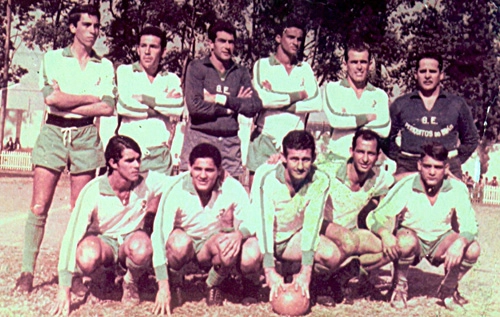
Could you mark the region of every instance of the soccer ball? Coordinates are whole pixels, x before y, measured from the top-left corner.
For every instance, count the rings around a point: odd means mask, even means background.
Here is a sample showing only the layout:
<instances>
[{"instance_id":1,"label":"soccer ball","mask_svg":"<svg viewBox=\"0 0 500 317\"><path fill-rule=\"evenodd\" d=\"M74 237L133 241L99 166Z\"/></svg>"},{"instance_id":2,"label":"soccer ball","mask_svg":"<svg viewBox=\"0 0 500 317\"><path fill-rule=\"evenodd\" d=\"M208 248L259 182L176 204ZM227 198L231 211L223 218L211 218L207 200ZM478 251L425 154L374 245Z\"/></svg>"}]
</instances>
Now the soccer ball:
<instances>
[{"instance_id":1,"label":"soccer ball","mask_svg":"<svg viewBox=\"0 0 500 317\"><path fill-rule=\"evenodd\" d=\"M273 297L271 303L272 308L274 312L281 315L290 316L300 316L305 314L309 311L310 301L306 296L303 296L300 287L296 291L293 284L284 284L284 291L280 289L277 297Z\"/></svg>"}]
</instances>

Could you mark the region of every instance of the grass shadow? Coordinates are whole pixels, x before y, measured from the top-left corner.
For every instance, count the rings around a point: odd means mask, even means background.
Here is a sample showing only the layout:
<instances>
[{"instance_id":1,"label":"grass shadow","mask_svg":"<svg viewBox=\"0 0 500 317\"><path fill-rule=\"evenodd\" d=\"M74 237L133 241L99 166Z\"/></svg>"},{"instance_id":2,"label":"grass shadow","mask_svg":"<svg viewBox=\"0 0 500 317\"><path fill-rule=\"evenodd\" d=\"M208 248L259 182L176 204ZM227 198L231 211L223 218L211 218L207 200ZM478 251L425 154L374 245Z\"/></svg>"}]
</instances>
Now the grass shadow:
<instances>
[{"instance_id":1,"label":"grass shadow","mask_svg":"<svg viewBox=\"0 0 500 317\"><path fill-rule=\"evenodd\" d=\"M418 268L412 267L409 272L408 276L409 290L409 298L415 297L426 296L431 298L436 296L438 288L440 284L443 279L443 275L424 271Z\"/></svg>"}]
</instances>

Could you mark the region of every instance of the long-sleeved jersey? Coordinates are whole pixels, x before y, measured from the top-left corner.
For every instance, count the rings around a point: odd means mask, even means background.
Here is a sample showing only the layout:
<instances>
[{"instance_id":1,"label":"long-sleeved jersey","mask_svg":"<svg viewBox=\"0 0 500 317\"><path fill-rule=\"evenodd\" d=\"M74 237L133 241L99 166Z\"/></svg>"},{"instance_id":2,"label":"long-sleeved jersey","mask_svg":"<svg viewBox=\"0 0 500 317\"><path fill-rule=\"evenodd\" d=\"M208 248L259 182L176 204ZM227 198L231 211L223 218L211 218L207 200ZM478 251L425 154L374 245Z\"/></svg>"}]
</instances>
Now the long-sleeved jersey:
<instances>
[{"instance_id":1,"label":"long-sleeved jersey","mask_svg":"<svg viewBox=\"0 0 500 317\"><path fill-rule=\"evenodd\" d=\"M464 183L453 179L445 179L439 192L437 199L433 206L430 202L422 184L420 174L414 174L406 177L399 181L389 192L374 211L367 216L367 225L375 234L382 226L392 232L395 228L397 215L401 226L414 230L420 239L427 241L434 241L444 234L452 229L452 219L455 213L459 228L459 234L470 242L477 236L478 230L476 217L470 201L468 191Z\"/></svg>"},{"instance_id":2,"label":"long-sleeved jersey","mask_svg":"<svg viewBox=\"0 0 500 317\"><path fill-rule=\"evenodd\" d=\"M251 191L251 201L253 213L261 222L257 227L257 236L261 250L264 255L263 267L274 267L274 245L287 241L297 232L302 231L301 249L303 265L312 265L315 252L319 243L319 234L322 221L325 202L329 191L329 179L326 174L314 168L306 182L296 194L292 197L285 180L285 168L282 163L273 165L265 164L257 169Z\"/></svg>"}]
</instances>

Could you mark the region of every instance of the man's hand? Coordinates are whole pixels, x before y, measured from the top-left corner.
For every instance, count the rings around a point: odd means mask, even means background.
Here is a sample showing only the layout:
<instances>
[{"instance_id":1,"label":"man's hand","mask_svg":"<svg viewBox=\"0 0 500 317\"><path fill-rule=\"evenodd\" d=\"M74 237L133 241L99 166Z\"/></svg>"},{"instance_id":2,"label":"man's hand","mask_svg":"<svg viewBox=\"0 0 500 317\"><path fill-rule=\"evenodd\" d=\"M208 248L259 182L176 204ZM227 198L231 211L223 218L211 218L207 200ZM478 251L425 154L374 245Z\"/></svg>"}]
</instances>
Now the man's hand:
<instances>
[{"instance_id":1,"label":"man's hand","mask_svg":"<svg viewBox=\"0 0 500 317\"><path fill-rule=\"evenodd\" d=\"M59 92L61 91L60 87L58 83L54 78L52 81L52 85L51 85L54 91L58 91Z\"/></svg>"},{"instance_id":2,"label":"man's hand","mask_svg":"<svg viewBox=\"0 0 500 317\"><path fill-rule=\"evenodd\" d=\"M158 281L158 284L159 288L157 293L155 302L153 310L153 314L158 315L163 315L167 314L167 316L171 316L171 310L170 306L171 298L170 289L168 280L161 280L163 281Z\"/></svg>"},{"instance_id":3,"label":"man's hand","mask_svg":"<svg viewBox=\"0 0 500 317\"><path fill-rule=\"evenodd\" d=\"M461 263L466 245L466 244L461 237L453 242L445 253L444 256L445 260L444 264L445 268L448 272L454 267L460 264Z\"/></svg>"},{"instance_id":4,"label":"man's hand","mask_svg":"<svg viewBox=\"0 0 500 317\"><path fill-rule=\"evenodd\" d=\"M368 122L371 122L377 119L377 115L375 114L367 114L366 117Z\"/></svg>"},{"instance_id":5,"label":"man's hand","mask_svg":"<svg viewBox=\"0 0 500 317\"><path fill-rule=\"evenodd\" d=\"M300 272L294 275L293 282L293 283L295 290L301 289L302 291L302 296L306 296L306 298L310 299L309 286L311 279L312 266L305 266L303 265Z\"/></svg>"},{"instance_id":6,"label":"man's hand","mask_svg":"<svg viewBox=\"0 0 500 317\"><path fill-rule=\"evenodd\" d=\"M54 316L68 316L70 312L71 296L70 291L70 287L65 287L59 286L58 294L57 295L56 302L50 311L50 314Z\"/></svg>"},{"instance_id":7,"label":"man's hand","mask_svg":"<svg viewBox=\"0 0 500 317\"><path fill-rule=\"evenodd\" d=\"M266 163L271 164L277 164L275 163L279 162L280 158L281 158L281 154L279 153L274 153L276 154L272 154L267 160Z\"/></svg>"},{"instance_id":8,"label":"man's hand","mask_svg":"<svg viewBox=\"0 0 500 317\"><path fill-rule=\"evenodd\" d=\"M155 98L142 94L135 94L137 95L132 95L132 98L136 100L140 103L145 105L153 109L156 104L155 103Z\"/></svg>"},{"instance_id":9,"label":"man's hand","mask_svg":"<svg viewBox=\"0 0 500 317\"><path fill-rule=\"evenodd\" d=\"M216 103L216 98L215 100L216 95L214 94L209 93L208 91L204 89L204 100L205 102Z\"/></svg>"},{"instance_id":10,"label":"man's hand","mask_svg":"<svg viewBox=\"0 0 500 317\"><path fill-rule=\"evenodd\" d=\"M183 97L182 96L182 94L174 89L169 90L165 91L167 92L166 98L171 98L175 99Z\"/></svg>"},{"instance_id":11,"label":"man's hand","mask_svg":"<svg viewBox=\"0 0 500 317\"><path fill-rule=\"evenodd\" d=\"M272 87L270 83L268 82L270 81L265 80L262 82L262 86L263 86L265 90L270 91L272 90Z\"/></svg>"},{"instance_id":12,"label":"man's hand","mask_svg":"<svg viewBox=\"0 0 500 317\"><path fill-rule=\"evenodd\" d=\"M265 271L266 283L270 289L269 301L272 301L272 299L277 297L279 291L284 291L284 281L283 277L279 275L276 271L274 267L270 268L266 268Z\"/></svg>"},{"instance_id":13,"label":"man's hand","mask_svg":"<svg viewBox=\"0 0 500 317\"><path fill-rule=\"evenodd\" d=\"M240 231L236 231L224 234L219 238L218 243L219 250L223 258L232 258L237 256L240 252L242 239L243 237Z\"/></svg>"},{"instance_id":14,"label":"man's hand","mask_svg":"<svg viewBox=\"0 0 500 317\"><path fill-rule=\"evenodd\" d=\"M306 91L304 90L300 91L299 92L300 100L304 100L308 98L308 95Z\"/></svg>"},{"instance_id":15,"label":"man's hand","mask_svg":"<svg viewBox=\"0 0 500 317\"><path fill-rule=\"evenodd\" d=\"M393 261L399 258L400 251L398 246L397 239L392 233L388 232L384 233L386 234L381 235L382 246L383 250L383 254Z\"/></svg>"},{"instance_id":16,"label":"man's hand","mask_svg":"<svg viewBox=\"0 0 500 317\"><path fill-rule=\"evenodd\" d=\"M237 98L251 98L253 93L253 91L251 87L249 87L245 89L244 87L240 87L239 94L238 92Z\"/></svg>"}]
</instances>

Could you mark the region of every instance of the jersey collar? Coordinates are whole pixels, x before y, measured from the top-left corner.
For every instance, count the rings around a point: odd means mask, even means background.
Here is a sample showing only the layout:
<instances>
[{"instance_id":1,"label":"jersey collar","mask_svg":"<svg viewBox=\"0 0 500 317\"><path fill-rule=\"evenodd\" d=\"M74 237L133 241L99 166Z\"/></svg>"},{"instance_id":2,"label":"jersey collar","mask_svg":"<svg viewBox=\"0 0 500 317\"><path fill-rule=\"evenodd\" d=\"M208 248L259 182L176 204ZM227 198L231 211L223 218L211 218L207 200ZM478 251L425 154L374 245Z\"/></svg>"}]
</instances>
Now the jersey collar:
<instances>
[{"instance_id":1,"label":"jersey collar","mask_svg":"<svg viewBox=\"0 0 500 317\"><path fill-rule=\"evenodd\" d=\"M422 184L420 175L419 174L414 178L412 187L414 191L418 192L425 193L425 190ZM446 192L451 190L452 189L452 185L450 180L447 178L446 177L443 181L443 183L440 189L441 192Z\"/></svg>"},{"instance_id":2,"label":"jersey collar","mask_svg":"<svg viewBox=\"0 0 500 317\"><path fill-rule=\"evenodd\" d=\"M90 55L90 60L97 63L101 63L102 59L101 55L100 57L92 48ZM71 51L71 44L63 49L62 55L65 57L71 57L71 58L75 57L73 53Z\"/></svg>"},{"instance_id":3,"label":"jersey collar","mask_svg":"<svg viewBox=\"0 0 500 317\"><path fill-rule=\"evenodd\" d=\"M344 78L340 81L340 85L346 88L351 88L351 87L347 78ZM369 82L367 82L367 84L365 88L366 91L375 91L375 86L374 86Z\"/></svg>"},{"instance_id":4,"label":"jersey collar","mask_svg":"<svg viewBox=\"0 0 500 317\"><path fill-rule=\"evenodd\" d=\"M144 72L144 71L141 66L139 61L132 63L132 68L133 72ZM160 70L157 75L164 76L168 75L168 70ZM159 68L161 69L161 65L159 65Z\"/></svg>"},{"instance_id":5,"label":"jersey collar","mask_svg":"<svg viewBox=\"0 0 500 317\"><path fill-rule=\"evenodd\" d=\"M99 190L101 195L106 196L117 196L117 195L112 188L107 175L102 175L99 181ZM134 182L130 190L132 191L135 188L143 182L144 180L143 176L140 175L138 181Z\"/></svg>"},{"instance_id":6,"label":"jersey collar","mask_svg":"<svg viewBox=\"0 0 500 317\"><path fill-rule=\"evenodd\" d=\"M273 66L281 65L281 62L276 58L275 54L270 54L269 61L270 65ZM303 61L298 61L295 65L300 67L301 66L302 66Z\"/></svg>"},{"instance_id":7,"label":"jersey collar","mask_svg":"<svg viewBox=\"0 0 500 317\"><path fill-rule=\"evenodd\" d=\"M349 178L348 177L347 172L348 164L352 164L353 160L351 156L344 164L342 164L336 173L336 178L341 182L347 186L350 187L351 183ZM364 183L362 188L370 188L374 186L376 177L379 173L379 168L375 165L368 173L368 175Z\"/></svg>"}]
</instances>

